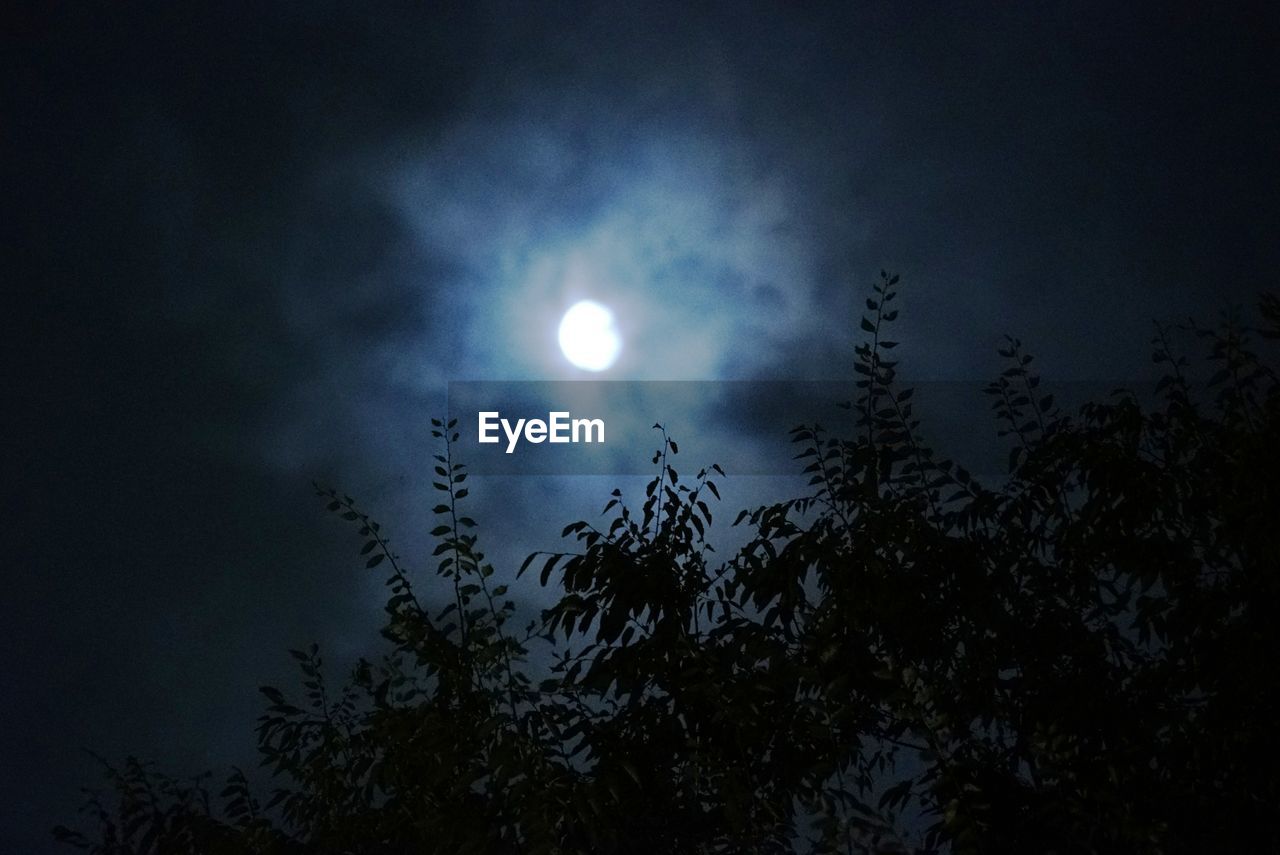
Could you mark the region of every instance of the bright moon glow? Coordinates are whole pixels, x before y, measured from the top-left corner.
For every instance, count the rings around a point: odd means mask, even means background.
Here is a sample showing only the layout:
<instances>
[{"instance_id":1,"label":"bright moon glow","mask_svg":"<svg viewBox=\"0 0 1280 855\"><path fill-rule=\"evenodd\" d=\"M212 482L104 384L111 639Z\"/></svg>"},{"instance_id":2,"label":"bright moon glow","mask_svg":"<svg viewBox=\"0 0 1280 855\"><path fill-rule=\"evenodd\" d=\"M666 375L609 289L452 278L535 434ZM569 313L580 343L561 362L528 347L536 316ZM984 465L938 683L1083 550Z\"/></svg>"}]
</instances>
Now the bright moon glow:
<instances>
[{"instance_id":1,"label":"bright moon glow","mask_svg":"<svg viewBox=\"0 0 1280 855\"><path fill-rule=\"evenodd\" d=\"M620 352L622 341L615 327L613 314L606 306L587 300L576 303L568 310L561 321L558 332L559 345L566 358L574 365L585 370L596 372L605 370L613 364Z\"/></svg>"}]
</instances>

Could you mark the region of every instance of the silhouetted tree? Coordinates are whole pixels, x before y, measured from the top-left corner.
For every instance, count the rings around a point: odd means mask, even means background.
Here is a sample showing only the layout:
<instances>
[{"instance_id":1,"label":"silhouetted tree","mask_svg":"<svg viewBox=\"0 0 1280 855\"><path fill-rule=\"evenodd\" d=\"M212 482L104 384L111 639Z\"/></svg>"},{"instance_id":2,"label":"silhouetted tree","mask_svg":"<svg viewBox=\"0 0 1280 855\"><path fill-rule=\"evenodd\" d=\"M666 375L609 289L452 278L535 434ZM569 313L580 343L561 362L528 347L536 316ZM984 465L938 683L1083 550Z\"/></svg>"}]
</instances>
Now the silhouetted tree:
<instances>
[{"instance_id":1,"label":"silhouetted tree","mask_svg":"<svg viewBox=\"0 0 1280 855\"><path fill-rule=\"evenodd\" d=\"M715 562L705 536L722 471L676 472L677 443L663 432L642 507L632 510L614 490L601 525L580 521L564 528L573 550L532 556L522 566L562 590L558 602L527 627L513 626L516 609L462 510L467 472L452 456L453 424L438 423L436 565L451 601L429 613L381 529L346 495L317 487L330 509L358 527L367 567L389 569L385 659L360 663L344 687L330 689L317 648L294 652L304 677L301 700L267 687L258 747L282 785L261 803L237 770L215 797L203 779L179 783L130 760L87 806L97 826L91 838L60 828L59 837L96 853L713 852L1114 852L1279 851L1275 653L1279 648L1280 394L1274 373L1251 350L1250 335L1280 336L1280 304L1264 297L1258 330L1229 319L1217 330L1192 329L1206 343L1213 374L1199 387L1160 328L1154 357L1167 368L1151 410L1123 392L1064 416L1015 339L1002 352L1010 366L987 390L1010 450L1008 481L993 488L927 448L889 352L897 278L883 275L866 306L850 437L807 425L792 433L812 488L804 497L740 513L751 540L728 560ZM537 644L551 650L553 667L531 663Z\"/></svg>"}]
</instances>

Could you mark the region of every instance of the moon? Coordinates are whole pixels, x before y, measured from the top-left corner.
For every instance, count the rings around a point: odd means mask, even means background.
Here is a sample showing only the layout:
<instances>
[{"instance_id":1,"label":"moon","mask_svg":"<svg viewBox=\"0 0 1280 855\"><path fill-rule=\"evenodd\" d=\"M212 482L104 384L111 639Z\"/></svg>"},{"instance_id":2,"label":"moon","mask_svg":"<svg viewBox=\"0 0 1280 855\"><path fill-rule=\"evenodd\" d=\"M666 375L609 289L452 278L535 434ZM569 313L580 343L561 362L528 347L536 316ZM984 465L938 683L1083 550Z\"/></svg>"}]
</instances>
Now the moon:
<instances>
[{"instance_id":1,"label":"moon","mask_svg":"<svg viewBox=\"0 0 1280 855\"><path fill-rule=\"evenodd\" d=\"M597 372L605 370L615 362L622 348L622 340L616 328L612 311L602 304L587 299L573 305L564 315L559 325L558 336L559 345L566 359L575 366L588 371Z\"/></svg>"}]
</instances>

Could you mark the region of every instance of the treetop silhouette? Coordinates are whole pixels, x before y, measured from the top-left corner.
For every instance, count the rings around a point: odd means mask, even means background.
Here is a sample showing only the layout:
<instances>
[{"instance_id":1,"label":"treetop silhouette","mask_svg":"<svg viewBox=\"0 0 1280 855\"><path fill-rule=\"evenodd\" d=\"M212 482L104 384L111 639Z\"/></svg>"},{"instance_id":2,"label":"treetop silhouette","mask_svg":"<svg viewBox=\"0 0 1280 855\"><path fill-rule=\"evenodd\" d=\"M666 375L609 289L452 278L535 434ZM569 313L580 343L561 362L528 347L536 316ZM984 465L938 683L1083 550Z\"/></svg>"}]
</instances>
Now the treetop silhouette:
<instances>
[{"instance_id":1,"label":"treetop silhouette","mask_svg":"<svg viewBox=\"0 0 1280 855\"><path fill-rule=\"evenodd\" d=\"M1207 381L1194 379L1201 364L1175 352L1174 331L1157 327L1154 359L1165 368L1153 408L1124 391L1064 414L1015 338L1000 351L1010 365L986 390L1009 454L1005 483L990 486L923 443L912 391L898 383L892 329L899 278L882 273L865 305L848 432L803 425L791 434L810 489L795 499L741 511L733 522L751 532L746 545L722 560L708 542L722 470L677 471L678 445L660 426L653 478L636 508L615 489L598 521L564 526L565 551L530 555L519 570L560 591L556 603L527 624L482 546L477 522L465 514L467 469L452 456L455 424L436 420L434 564L448 602L426 602L381 527L342 492L317 486L329 509L356 527L366 567L387 571L386 657L360 663L341 686L331 687L317 647L292 652L304 677L298 695L267 686L257 745L278 786L263 797L235 770L222 788L167 777L134 760L108 771L112 790L87 802L92 834L58 828L59 838L95 853L714 852L1164 852L1278 849L1274 653L1279 648L1279 388L1253 342L1280 337L1280 300L1262 297L1257 328L1229 316L1217 329L1185 328L1206 349Z\"/></svg>"}]
</instances>

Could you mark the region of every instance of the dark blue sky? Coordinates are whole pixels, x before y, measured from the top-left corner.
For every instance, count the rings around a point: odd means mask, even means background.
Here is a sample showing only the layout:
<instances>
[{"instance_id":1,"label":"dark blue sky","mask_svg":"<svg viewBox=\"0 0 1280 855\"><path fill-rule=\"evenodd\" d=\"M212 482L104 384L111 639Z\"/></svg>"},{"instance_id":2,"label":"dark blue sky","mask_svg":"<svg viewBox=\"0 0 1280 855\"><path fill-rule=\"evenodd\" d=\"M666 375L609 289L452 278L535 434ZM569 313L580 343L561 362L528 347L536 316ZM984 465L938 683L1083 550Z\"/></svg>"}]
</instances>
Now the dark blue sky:
<instances>
[{"instance_id":1,"label":"dark blue sky","mask_svg":"<svg viewBox=\"0 0 1280 855\"><path fill-rule=\"evenodd\" d=\"M845 4L807 13L778 4L258 4L84 4L30 7L4 36L6 495L0 695L0 851L42 852L50 824L72 819L80 786L95 775L81 748L151 757L176 773L250 762L259 683L291 683L284 648L319 640L337 661L375 647L382 581L360 572L350 535L310 496L309 479L321 476L363 499L410 552L424 542L429 418L442 410L447 380L574 377L553 346L555 320L578 291L614 304L628 342L613 376L653 379L839 378L849 362L862 296L882 267L903 274L903 371L919 378L977 381L994 372L1002 333L1027 341L1048 377L1106 382L1146 376L1150 320L1207 316L1274 286L1278 257L1276 13L1266 4ZM562 478L481 481L475 509L507 559L552 544L561 524L597 510L612 481Z\"/></svg>"}]
</instances>

